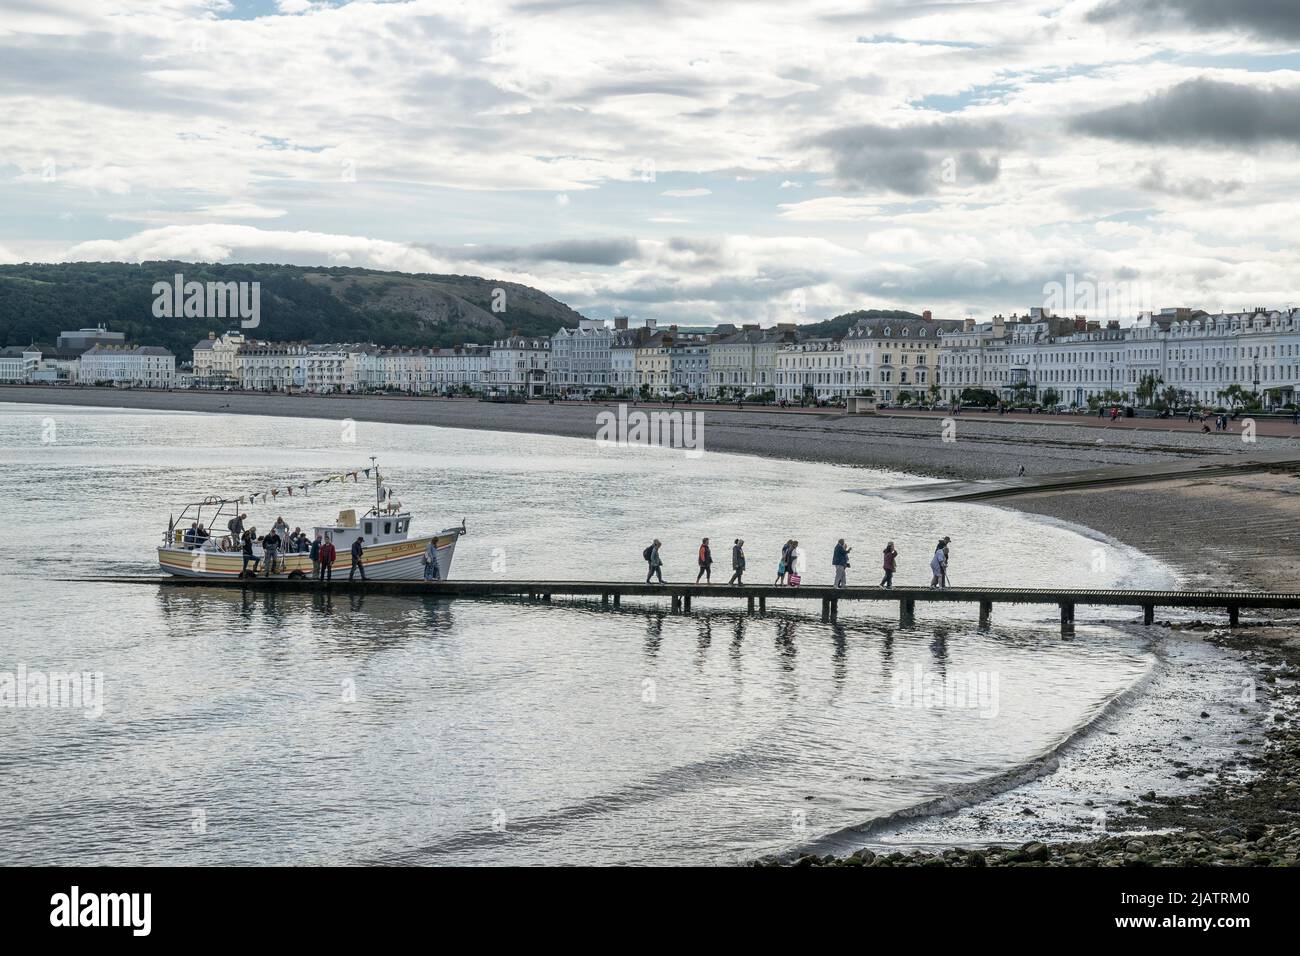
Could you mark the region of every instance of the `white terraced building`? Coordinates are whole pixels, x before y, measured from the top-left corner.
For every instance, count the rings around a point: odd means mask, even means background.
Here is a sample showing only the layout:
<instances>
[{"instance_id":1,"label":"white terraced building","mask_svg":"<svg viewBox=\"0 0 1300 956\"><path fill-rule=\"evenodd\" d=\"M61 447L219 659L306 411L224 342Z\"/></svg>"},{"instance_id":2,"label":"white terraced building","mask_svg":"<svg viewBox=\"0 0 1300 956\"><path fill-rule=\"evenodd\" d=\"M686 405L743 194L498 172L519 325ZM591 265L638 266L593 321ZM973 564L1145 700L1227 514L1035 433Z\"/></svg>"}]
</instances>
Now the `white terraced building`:
<instances>
[{"instance_id":1,"label":"white terraced building","mask_svg":"<svg viewBox=\"0 0 1300 956\"><path fill-rule=\"evenodd\" d=\"M776 396L778 400L801 401L804 397L819 400L844 397L852 393L852 373L847 364L843 341L825 337L815 337L781 345L776 352Z\"/></svg>"},{"instance_id":2,"label":"white terraced building","mask_svg":"<svg viewBox=\"0 0 1300 956\"><path fill-rule=\"evenodd\" d=\"M848 376L841 394L858 395L870 392L878 402L901 402L905 396L920 400L929 399L931 386L938 381L942 358L943 335L961 327L963 323L952 320L934 320L927 310L920 319L912 318L881 317L861 320L850 329L841 342Z\"/></svg>"},{"instance_id":3,"label":"white terraced building","mask_svg":"<svg viewBox=\"0 0 1300 956\"><path fill-rule=\"evenodd\" d=\"M503 339L494 341L490 349L488 387L499 392L536 397L542 396L547 391L551 344L551 338L513 335Z\"/></svg>"},{"instance_id":4,"label":"white terraced building","mask_svg":"<svg viewBox=\"0 0 1300 956\"><path fill-rule=\"evenodd\" d=\"M247 342L238 347L235 356L235 374L243 388L255 390L277 390L298 389L322 393L341 391L350 384L349 363L350 347L345 345L297 343Z\"/></svg>"},{"instance_id":5,"label":"white terraced building","mask_svg":"<svg viewBox=\"0 0 1300 956\"><path fill-rule=\"evenodd\" d=\"M673 393L684 393L698 398L708 394L709 378L709 342L706 336L687 335L678 337L669 349L670 371L670 388Z\"/></svg>"},{"instance_id":6,"label":"white terraced building","mask_svg":"<svg viewBox=\"0 0 1300 956\"><path fill-rule=\"evenodd\" d=\"M709 394L719 397L733 398L776 390L777 351L780 347L797 339L796 325L783 323L765 331L755 324L744 325L740 331L734 331L734 327L719 326L718 337L709 345Z\"/></svg>"},{"instance_id":7,"label":"white terraced building","mask_svg":"<svg viewBox=\"0 0 1300 956\"><path fill-rule=\"evenodd\" d=\"M490 363L490 350L487 346L465 345L448 348L432 348L414 349L382 348L371 345L352 347L350 381L351 387L359 389L397 389L410 392L447 394L466 390L477 392L482 390L488 378Z\"/></svg>"},{"instance_id":8,"label":"white terraced building","mask_svg":"<svg viewBox=\"0 0 1300 956\"><path fill-rule=\"evenodd\" d=\"M1005 400L1042 399L1055 391L1059 403L1082 406L1116 392L1136 403L1138 389L1147 376L1179 391L1183 400L1216 406L1222 402L1221 393L1231 385L1263 393L1266 407L1292 403L1300 376L1300 309L1212 314L1184 307L1142 314L1135 325L1126 328L1111 320L1104 328L1096 321L1035 315L1004 320L1001 316L943 336L942 369L943 399L954 400L967 388L985 389Z\"/></svg>"},{"instance_id":9,"label":"white terraced building","mask_svg":"<svg viewBox=\"0 0 1300 956\"><path fill-rule=\"evenodd\" d=\"M562 394L577 393L588 396L613 386L612 358L610 352L617 331L601 320L581 319L577 329L561 328L551 338L550 381L553 391Z\"/></svg>"},{"instance_id":10,"label":"white terraced building","mask_svg":"<svg viewBox=\"0 0 1300 956\"><path fill-rule=\"evenodd\" d=\"M156 346L139 346L135 347L97 344L81 355L79 381L88 384L102 382L150 388L170 388L176 384L175 355L165 348Z\"/></svg>"}]
</instances>

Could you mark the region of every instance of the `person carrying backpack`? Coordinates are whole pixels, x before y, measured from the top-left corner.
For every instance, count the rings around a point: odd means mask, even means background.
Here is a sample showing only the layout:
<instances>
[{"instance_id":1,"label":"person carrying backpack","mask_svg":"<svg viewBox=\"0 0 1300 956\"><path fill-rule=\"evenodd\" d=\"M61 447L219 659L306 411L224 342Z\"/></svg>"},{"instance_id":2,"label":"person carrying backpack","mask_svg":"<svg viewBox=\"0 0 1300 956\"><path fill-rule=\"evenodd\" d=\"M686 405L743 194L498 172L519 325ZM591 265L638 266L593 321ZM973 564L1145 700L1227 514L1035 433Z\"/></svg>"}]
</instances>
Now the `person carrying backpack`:
<instances>
[{"instance_id":1,"label":"person carrying backpack","mask_svg":"<svg viewBox=\"0 0 1300 956\"><path fill-rule=\"evenodd\" d=\"M662 575L662 562L659 553L661 543L659 539L654 539L653 543L643 551L643 558L648 562L648 572L646 580L647 584L651 583L651 578L657 576L660 584L665 584Z\"/></svg>"}]
</instances>

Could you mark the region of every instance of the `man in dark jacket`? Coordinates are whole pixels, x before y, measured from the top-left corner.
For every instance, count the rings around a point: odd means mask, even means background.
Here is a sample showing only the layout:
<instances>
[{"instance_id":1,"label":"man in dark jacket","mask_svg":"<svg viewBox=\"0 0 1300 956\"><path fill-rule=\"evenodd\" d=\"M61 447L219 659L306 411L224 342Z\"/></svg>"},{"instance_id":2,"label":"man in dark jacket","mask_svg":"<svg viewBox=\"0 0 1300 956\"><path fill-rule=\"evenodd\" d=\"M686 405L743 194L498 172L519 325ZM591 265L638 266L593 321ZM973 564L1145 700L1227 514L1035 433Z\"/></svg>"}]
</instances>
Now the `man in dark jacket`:
<instances>
[{"instance_id":1,"label":"man in dark jacket","mask_svg":"<svg viewBox=\"0 0 1300 956\"><path fill-rule=\"evenodd\" d=\"M349 574L349 582L351 582L355 573L359 570L363 583L366 579L364 565L362 560L363 554L363 545L360 535L353 542L351 548L352 565Z\"/></svg>"},{"instance_id":2,"label":"man in dark jacket","mask_svg":"<svg viewBox=\"0 0 1300 956\"><path fill-rule=\"evenodd\" d=\"M312 575L317 578L320 577L321 548L323 543L321 534L318 532L315 538L310 544L309 553L313 568Z\"/></svg>"},{"instance_id":3,"label":"man in dark jacket","mask_svg":"<svg viewBox=\"0 0 1300 956\"><path fill-rule=\"evenodd\" d=\"M253 567L253 574L256 575L260 561L254 554L253 547L253 533L255 529L251 529L242 534L242 547L243 563L241 575L247 572L248 566L251 563Z\"/></svg>"},{"instance_id":4,"label":"man in dark jacket","mask_svg":"<svg viewBox=\"0 0 1300 956\"><path fill-rule=\"evenodd\" d=\"M706 583L711 583L711 566L713 562L709 540L709 538L703 538L699 550L698 558L699 570L695 584L700 582L701 577L705 578Z\"/></svg>"},{"instance_id":5,"label":"man in dark jacket","mask_svg":"<svg viewBox=\"0 0 1300 956\"><path fill-rule=\"evenodd\" d=\"M846 572L849 566L849 554L852 549L846 546L845 540L840 538L835 546L832 560L835 576L835 588L842 588L846 586Z\"/></svg>"},{"instance_id":6,"label":"man in dark jacket","mask_svg":"<svg viewBox=\"0 0 1300 956\"><path fill-rule=\"evenodd\" d=\"M743 576L746 566L746 561L743 549L743 539L735 539L733 546L732 558L733 564L733 575L727 584L743 585Z\"/></svg>"},{"instance_id":7,"label":"man in dark jacket","mask_svg":"<svg viewBox=\"0 0 1300 956\"><path fill-rule=\"evenodd\" d=\"M266 576L271 576L276 573L281 541L274 529L262 539L263 550L266 561Z\"/></svg>"}]
</instances>

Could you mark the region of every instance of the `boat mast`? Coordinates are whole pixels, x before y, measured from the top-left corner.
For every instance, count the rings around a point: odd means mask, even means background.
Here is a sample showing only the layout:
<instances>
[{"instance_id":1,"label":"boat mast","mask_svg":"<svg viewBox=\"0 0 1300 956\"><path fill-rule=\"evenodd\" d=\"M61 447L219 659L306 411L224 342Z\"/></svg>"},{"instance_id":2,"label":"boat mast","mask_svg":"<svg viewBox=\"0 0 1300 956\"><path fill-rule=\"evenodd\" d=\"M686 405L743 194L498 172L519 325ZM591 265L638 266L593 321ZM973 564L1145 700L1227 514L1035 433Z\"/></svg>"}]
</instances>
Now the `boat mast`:
<instances>
[{"instance_id":1,"label":"boat mast","mask_svg":"<svg viewBox=\"0 0 1300 956\"><path fill-rule=\"evenodd\" d=\"M377 517L380 513L380 476L377 467L376 460L376 456L369 456L372 463L372 469L375 479L375 490L376 498L375 513Z\"/></svg>"}]
</instances>

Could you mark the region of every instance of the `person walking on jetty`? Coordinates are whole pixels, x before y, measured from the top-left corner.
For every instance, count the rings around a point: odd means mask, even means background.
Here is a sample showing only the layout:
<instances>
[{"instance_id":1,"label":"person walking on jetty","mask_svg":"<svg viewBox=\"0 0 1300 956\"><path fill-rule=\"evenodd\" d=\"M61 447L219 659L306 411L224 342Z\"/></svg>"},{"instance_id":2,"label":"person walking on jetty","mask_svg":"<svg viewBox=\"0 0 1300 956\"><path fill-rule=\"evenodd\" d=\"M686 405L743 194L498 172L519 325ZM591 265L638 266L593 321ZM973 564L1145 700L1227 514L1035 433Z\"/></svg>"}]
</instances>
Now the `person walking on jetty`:
<instances>
[{"instance_id":1,"label":"person walking on jetty","mask_svg":"<svg viewBox=\"0 0 1300 956\"><path fill-rule=\"evenodd\" d=\"M781 586L785 584L786 578L790 570L790 553L794 542L788 539L782 548L780 561L778 565L776 578L774 586Z\"/></svg>"},{"instance_id":2,"label":"person walking on jetty","mask_svg":"<svg viewBox=\"0 0 1300 956\"><path fill-rule=\"evenodd\" d=\"M331 536L327 535L320 547L318 576L320 580L332 582L332 565L336 559L337 553Z\"/></svg>"},{"instance_id":3,"label":"person walking on jetty","mask_svg":"<svg viewBox=\"0 0 1300 956\"><path fill-rule=\"evenodd\" d=\"M743 548L744 543L743 539L736 538L734 542L732 553L733 574L728 584L734 584L743 586L743 576L746 566L746 560Z\"/></svg>"},{"instance_id":4,"label":"person walking on jetty","mask_svg":"<svg viewBox=\"0 0 1300 956\"><path fill-rule=\"evenodd\" d=\"M665 584L662 575L662 562L660 556L661 541L656 538L643 552L643 558L647 561L648 569L646 583L650 585L652 577L657 576L660 584Z\"/></svg>"},{"instance_id":5,"label":"person walking on jetty","mask_svg":"<svg viewBox=\"0 0 1300 956\"><path fill-rule=\"evenodd\" d=\"M949 557L948 546L951 538L944 536L938 543L931 562L932 577L931 588L947 588L947 570Z\"/></svg>"},{"instance_id":6,"label":"person walking on jetty","mask_svg":"<svg viewBox=\"0 0 1300 956\"><path fill-rule=\"evenodd\" d=\"M886 546L883 552L883 568L884 574L880 586L887 589L892 589L892 581L896 566L897 553L893 541L889 541Z\"/></svg>"},{"instance_id":7,"label":"person walking on jetty","mask_svg":"<svg viewBox=\"0 0 1300 956\"><path fill-rule=\"evenodd\" d=\"M805 569L804 554L797 540L792 540L788 564L787 584L791 586L799 586Z\"/></svg>"},{"instance_id":8,"label":"person walking on jetty","mask_svg":"<svg viewBox=\"0 0 1300 956\"><path fill-rule=\"evenodd\" d=\"M355 573L359 570L362 582L366 582L366 575L363 560L364 549L361 537L359 536L353 540L350 551L352 560L348 581L352 582Z\"/></svg>"},{"instance_id":9,"label":"person walking on jetty","mask_svg":"<svg viewBox=\"0 0 1300 956\"><path fill-rule=\"evenodd\" d=\"M700 582L702 576L705 580L706 584L711 584L711 568L713 561L710 544L710 539L706 537L702 539L698 554L698 559L699 571L697 574L696 585Z\"/></svg>"},{"instance_id":10,"label":"person walking on jetty","mask_svg":"<svg viewBox=\"0 0 1300 956\"><path fill-rule=\"evenodd\" d=\"M832 563L834 570L834 585L837 589L846 587L846 573L849 566L849 554L852 549L846 546L845 540L840 538L833 551Z\"/></svg>"}]
</instances>

